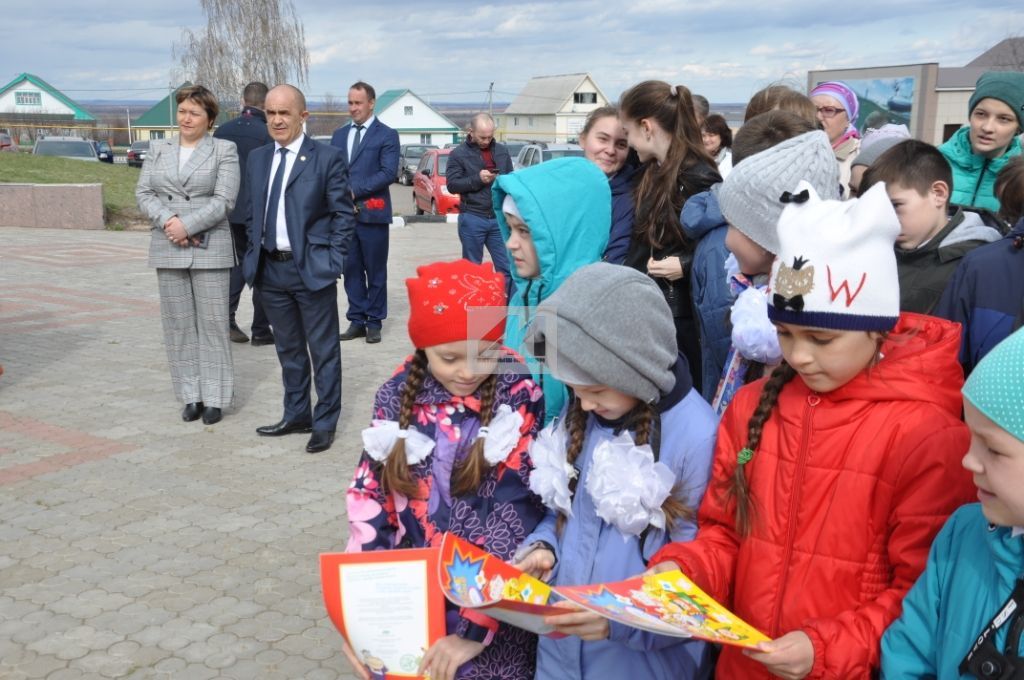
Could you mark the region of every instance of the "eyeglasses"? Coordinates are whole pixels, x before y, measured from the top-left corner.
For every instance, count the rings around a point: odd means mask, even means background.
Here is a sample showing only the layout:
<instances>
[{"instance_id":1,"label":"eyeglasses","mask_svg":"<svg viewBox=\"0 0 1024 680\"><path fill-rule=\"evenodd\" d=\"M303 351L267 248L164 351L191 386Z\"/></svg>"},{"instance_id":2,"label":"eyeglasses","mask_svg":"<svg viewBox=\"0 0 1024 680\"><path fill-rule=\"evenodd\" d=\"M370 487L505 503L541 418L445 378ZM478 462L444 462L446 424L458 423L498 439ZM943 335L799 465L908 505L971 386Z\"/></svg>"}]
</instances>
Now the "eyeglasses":
<instances>
[{"instance_id":1,"label":"eyeglasses","mask_svg":"<svg viewBox=\"0 0 1024 680\"><path fill-rule=\"evenodd\" d=\"M845 113L845 109L841 107L825 106L821 107L817 107L817 113L821 115L824 118L832 118L841 113Z\"/></svg>"}]
</instances>

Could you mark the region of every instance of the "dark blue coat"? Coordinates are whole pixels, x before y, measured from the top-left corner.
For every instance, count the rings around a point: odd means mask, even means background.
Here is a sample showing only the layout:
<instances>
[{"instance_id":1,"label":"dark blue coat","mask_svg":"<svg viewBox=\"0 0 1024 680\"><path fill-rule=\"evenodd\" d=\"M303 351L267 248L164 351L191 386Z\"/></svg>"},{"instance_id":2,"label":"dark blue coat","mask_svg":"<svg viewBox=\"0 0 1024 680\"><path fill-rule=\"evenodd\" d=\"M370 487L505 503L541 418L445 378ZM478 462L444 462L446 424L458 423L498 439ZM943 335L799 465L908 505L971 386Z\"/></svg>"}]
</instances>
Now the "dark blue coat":
<instances>
[{"instance_id":1,"label":"dark blue coat","mask_svg":"<svg viewBox=\"0 0 1024 680\"><path fill-rule=\"evenodd\" d=\"M213 133L213 137L234 142L237 148L241 181L233 210L229 215L229 222L235 224L244 224L248 195L248 187L245 181L247 158L250 152L273 141L268 132L265 113L258 108L246 106L238 117L219 126Z\"/></svg>"},{"instance_id":2,"label":"dark blue coat","mask_svg":"<svg viewBox=\"0 0 1024 680\"><path fill-rule=\"evenodd\" d=\"M400 152L399 134L375 117L364 133L352 159L348 158L348 136L353 124L347 124L334 132L330 145L340 148L348 166L349 184L358 210L356 220L363 224L390 224L392 220L392 207L389 188L397 174ZM366 204L371 199L383 200L383 206L371 208Z\"/></svg>"},{"instance_id":3,"label":"dark blue coat","mask_svg":"<svg viewBox=\"0 0 1024 680\"><path fill-rule=\"evenodd\" d=\"M460 195L460 211L489 219L495 216L492 200L492 185L484 183L480 178L480 172L484 167L482 151L469 136L466 141L453 149L450 153L446 173L447 190ZM513 172L512 161L506 146L492 140L490 148L495 165L502 175Z\"/></svg>"},{"instance_id":4,"label":"dark blue coat","mask_svg":"<svg viewBox=\"0 0 1024 680\"><path fill-rule=\"evenodd\" d=\"M347 171L342 152L335 148L305 136L298 156L283 187L287 231L297 269L306 289L317 292L335 283L342 273L342 268L355 225ZM264 223L275 144L269 144L254 151L250 154L246 180L251 186L246 214L248 248L242 262L243 275L247 283L253 285L258 270L264 230Z\"/></svg>"},{"instance_id":5,"label":"dark blue coat","mask_svg":"<svg viewBox=\"0 0 1024 680\"><path fill-rule=\"evenodd\" d=\"M962 336L960 360L967 375L993 347L1010 334L1023 313L1024 295L1024 219L1021 219L1007 237L977 248L966 255L949 281L933 315L962 323Z\"/></svg>"},{"instance_id":6,"label":"dark blue coat","mask_svg":"<svg viewBox=\"0 0 1024 680\"><path fill-rule=\"evenodd\" d=\"M624 264L631 240L634 223L635 207L633 193L637 171L637 166L628 161L609 181L612 198L612 220L610 234L607 246L603 256L604 261L614 264Z\"/></svg>"},{"instance_id":7,"label":"dark blue coat","mask_svg":"<svg viewBox=\"0 0 1024 680\"><path fill-rule=\"evenodd\" d=\"M702 359L702 385L696 386L709 403L713 398L731 345L731 331L727 320L733 299L724 265L729 254L725 241L728 225L721 212L717 197L718 183L711 190L695 194L686 201L679 217L686 236L697 243L690 270L692 298L699 327Z\"/></svg>"}]
</instances>

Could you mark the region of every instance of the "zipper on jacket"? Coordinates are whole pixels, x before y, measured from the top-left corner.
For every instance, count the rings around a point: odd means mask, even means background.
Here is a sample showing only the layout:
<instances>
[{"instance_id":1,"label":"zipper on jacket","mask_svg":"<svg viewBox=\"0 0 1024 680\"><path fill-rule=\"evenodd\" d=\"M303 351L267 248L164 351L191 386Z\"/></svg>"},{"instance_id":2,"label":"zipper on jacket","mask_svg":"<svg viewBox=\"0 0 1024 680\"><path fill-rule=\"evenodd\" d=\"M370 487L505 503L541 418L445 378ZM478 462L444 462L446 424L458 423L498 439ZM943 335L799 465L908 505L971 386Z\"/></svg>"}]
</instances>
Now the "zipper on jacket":
<instances>
[{"instance_id":1,"label":"zipper on jacket","mask_svg":"<svg viewBox=\"0 0 1024 680\"><path fill-rule=\"evenodd\" d=\"M780 585L779 598L776 605L771 627L767 634L774 639L783 633L779 629L782 611L782 605L785 601L786 587L796 530L796 517L800 499L807 457L813 410L821 401L820 397L816 392L807 396L804 411L804 420L796 472L789 510L789 524L781 572L782 580Z\"/></svg>"},{"instance_id":2,"label":"zipper on jacket","mask_svg":"<svg viewBox=\"0 0 1024 680\"><path fill-rule=\"evenodd\" d=\"M989 163L991 159L985 158L975 186L970 206L976 205L977 197L982 182Z\"/></svg>"}]
</instances>

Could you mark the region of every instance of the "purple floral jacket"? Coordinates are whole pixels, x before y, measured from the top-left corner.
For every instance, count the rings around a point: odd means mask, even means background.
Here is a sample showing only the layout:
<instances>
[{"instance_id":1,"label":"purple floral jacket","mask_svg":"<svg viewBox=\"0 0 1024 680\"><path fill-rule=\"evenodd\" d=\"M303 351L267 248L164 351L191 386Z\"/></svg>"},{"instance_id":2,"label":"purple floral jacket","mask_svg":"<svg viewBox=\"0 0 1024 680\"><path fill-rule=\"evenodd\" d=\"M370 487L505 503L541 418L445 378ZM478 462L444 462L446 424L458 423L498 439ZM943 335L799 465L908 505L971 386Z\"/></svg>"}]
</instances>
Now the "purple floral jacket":
<instances>
[{"instance_id":1,"label":"purple floral jacket","mask_svg":"<svg viewBox=\"0 0 1024 680\"><path fill-rule=\"evenodd\" d=\"M415 400L411 427L435 441L434 451L424 460L409 469L421 492L411 499L396 493L383 494L380 481L380 464L363 451L346 495L349 530L347 552L439 546L444 532L451 532L508 561L518 546L546 514L540 499L528 489L531 462L527 449L544 421L543 391L536 385L522 359L508 349L510 361L499 362L499 381L493 409L506 404L523 417L519 440L505 460L490 469L474 495L453 497L450 490L452 468L467 454L480 427L480 395L455 397L428 373ZM521 629L501 624L491 644L478 657L460 667L456 677L470 679L532 680L534 673L536 637ZM397 422L402 390L411 361L411 356L377 392L372 419ZM455 609L448 611L448 633L463 634L472 624Z\"/></svg>"}]
</instances>

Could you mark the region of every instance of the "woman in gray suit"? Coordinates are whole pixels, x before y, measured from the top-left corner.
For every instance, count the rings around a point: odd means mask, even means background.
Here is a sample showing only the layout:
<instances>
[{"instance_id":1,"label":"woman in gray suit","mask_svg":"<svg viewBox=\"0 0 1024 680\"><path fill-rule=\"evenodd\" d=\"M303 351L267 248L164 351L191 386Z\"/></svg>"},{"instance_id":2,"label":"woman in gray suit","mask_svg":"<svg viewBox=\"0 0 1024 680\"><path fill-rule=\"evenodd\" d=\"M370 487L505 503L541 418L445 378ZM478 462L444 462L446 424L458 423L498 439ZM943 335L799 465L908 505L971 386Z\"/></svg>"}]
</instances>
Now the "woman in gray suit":
<instances>
[{"instance_id":1,"label":"woman in gray suit","mask_svg":"<svg viewBox=\"0 0 1024 680\"><path fill-rule=\"evenodd\" d=\"M219 110L215 96L203 86L182 87L176 94L179 137L167 140L152 140L136 190L137 204L153 225L148 264L157 270L164 338L176 397L185 405L182 416L185 421L201 420L209 425L222 419L222 409L230 404L233 391L233 370L229 338L229 292L230 268L236 263L228 217L236 198L240 181L239 164L235 143L208 136Z\"/></svg>"}]
</instances>

